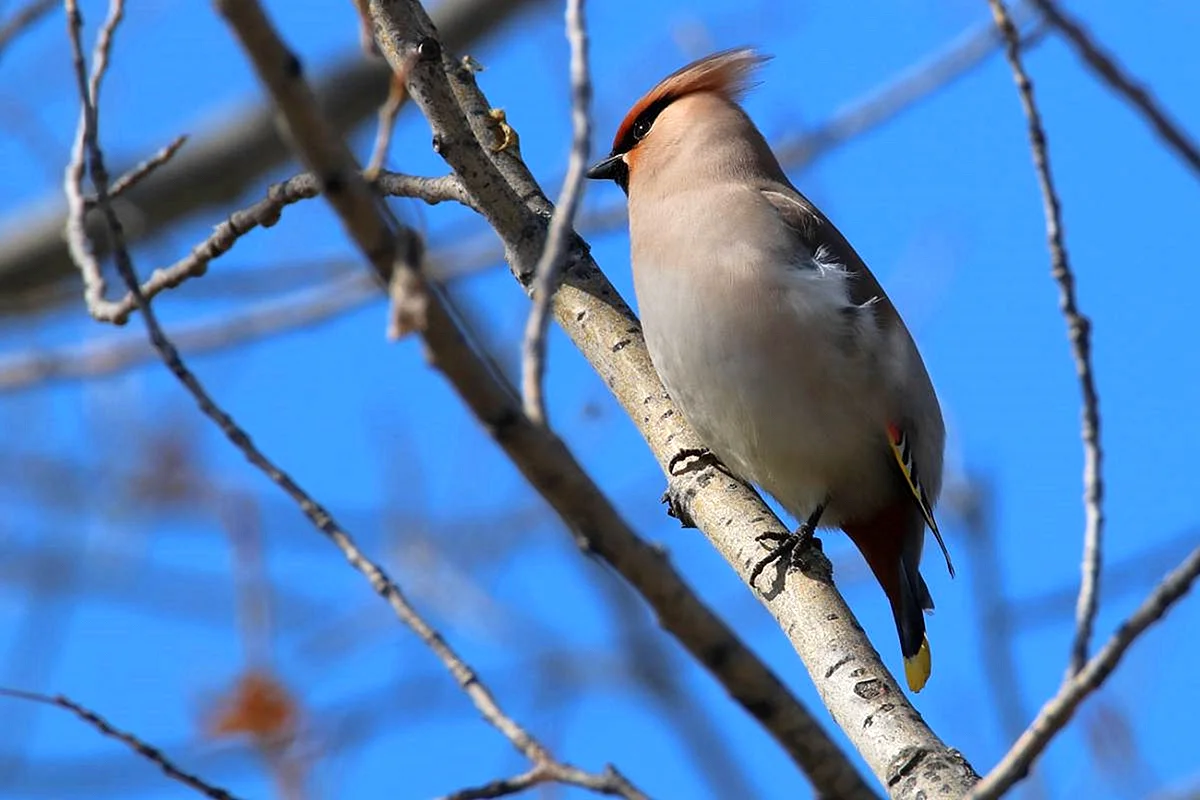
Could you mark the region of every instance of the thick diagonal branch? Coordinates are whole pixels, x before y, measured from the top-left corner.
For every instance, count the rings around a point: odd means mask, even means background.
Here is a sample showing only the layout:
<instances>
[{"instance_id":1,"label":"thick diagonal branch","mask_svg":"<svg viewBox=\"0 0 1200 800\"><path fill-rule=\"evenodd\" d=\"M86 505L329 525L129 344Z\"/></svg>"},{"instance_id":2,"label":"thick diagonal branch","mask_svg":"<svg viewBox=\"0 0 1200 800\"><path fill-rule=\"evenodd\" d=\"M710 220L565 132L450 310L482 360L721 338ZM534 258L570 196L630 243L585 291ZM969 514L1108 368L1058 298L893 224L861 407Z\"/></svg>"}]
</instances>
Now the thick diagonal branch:
<instances>
[{"instance_id":1,"label":"thick diagonal branch","mask_svg":"<svg viewBox=\"0 0 1200 800\"><path fill-rule=\"evenodd\" d=\"M793 578L785 591L761 598L801 657L828 708L880 780L895 797L961 796L977 778L963 758L939 740L911 705L883 664L832 582L828 561L818 552L812 552L808 574ZM410 96L430 120L439 151L476 197L482 213L504 241L509 265L527 290L546 236L549 203L512 148L497 152L482 147L479 139L490 135L488 104L473 83L473 76L447 52L440 61L424 60L407 73ZM636 317L593 262L585 242L574 240L564 282L554 300L554 316L601 375L638 426L665 471L681 451L703 447L667 396L651 365ZM762 553L756 535L782 525L753 490L709 467L669 477L672 495L744 580ZM435 42L437 34L420 4L412 0L372 0L370 7L380 48L395 68L405 64L411 53Z\"/></svg>"},{"instance_id":2,"label":"thick diagonal branch","mask_svg":"<svg viewBox=\"0 0 1200 800\"><path fill-rule=\"evenodd\" d=\"M751 710L801 763L812 764L839 797L873 797L844 756L778 680L694 594L660 555L636 536L558 438L523 414L517 393L471 345L441 289L417 274L415 280L427 299L421 332L429 357L512 460L573 531L581 545L604 557L649 600L665 626L712 672L747 709ZM247 0L222 0L221 5L285 117L304 161L316 175L325 176L324 193L357 246L381 277L393 269L414 271L412 265L392 264L396 249L381 241L385 231L397 229L381 204L367 201L370 190L334 132L322 119L297 69L292 68L295 58L267 27L256 5ZM542 221L508 189L508 204L499 216L505 226L537 228ZM407 74L426 64L440 64L440 47L430 39L404 53L402 73ZM483 164L486 174L470 176L477 182L491 179L498 188L504 183L491 164Z\"/></svg>"}]
</instances>

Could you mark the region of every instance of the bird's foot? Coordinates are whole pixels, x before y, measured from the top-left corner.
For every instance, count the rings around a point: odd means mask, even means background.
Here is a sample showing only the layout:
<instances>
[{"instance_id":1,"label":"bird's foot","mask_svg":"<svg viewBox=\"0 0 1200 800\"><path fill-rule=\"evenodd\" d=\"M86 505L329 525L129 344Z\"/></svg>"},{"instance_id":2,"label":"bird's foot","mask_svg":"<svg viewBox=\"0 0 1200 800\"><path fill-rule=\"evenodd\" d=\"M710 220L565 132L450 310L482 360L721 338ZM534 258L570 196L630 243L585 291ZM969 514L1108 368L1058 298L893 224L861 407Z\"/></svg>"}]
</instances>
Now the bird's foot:
<instances>
[{"instance_id":1,"label":"bird's foot","mask_svg":"<svg viewBox=\"0 0 1200 800\"><path fill-rule=\"evenodd\" d=\"M697 526L689 511L687 509L687 505L671 487L667 487L659 501L667 506L667 516L678 520L682 528L696 528Z\"/></svg>"},{"instance_id":2,"label":"bird's foot","mask_svg":"<svg viewBox=\"0 0 1200 800\"><path fill-rule=\"evenodd\" d=\"M821 540L815 537L815 527L806 522L798 527L794 533L774 531L765 532L756 537L757 542L771 547L771 551L756 563L750 574L749 582L752 587L756 580L766 567L775 562L785 563L785 570L803 569L803 557L809 544L819 550L823 550Z\"/></svg>"},{"instance_id":3,"label":"bird's foot","mask_svg":"<svg viewBox=\"0 0 1200 800\"><path fill-rule=\"evenodd\" d=\"M726 466L707 448L687 448L676 452L670 460L667 469L668 475L673 477L695 472L710 466L728 474L732 474Z\"/></svg>"}]
</instances>

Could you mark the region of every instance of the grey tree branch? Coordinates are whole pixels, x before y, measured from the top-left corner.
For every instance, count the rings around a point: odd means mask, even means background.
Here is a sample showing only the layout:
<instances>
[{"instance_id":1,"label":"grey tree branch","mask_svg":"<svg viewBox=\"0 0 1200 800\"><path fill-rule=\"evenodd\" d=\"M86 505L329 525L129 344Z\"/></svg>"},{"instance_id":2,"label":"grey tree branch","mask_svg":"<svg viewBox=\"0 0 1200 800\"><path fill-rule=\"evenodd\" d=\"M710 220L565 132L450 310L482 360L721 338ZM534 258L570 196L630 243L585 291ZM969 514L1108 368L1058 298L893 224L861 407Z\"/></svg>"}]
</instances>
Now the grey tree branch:
<instances>
[{"instance_id":1,"label":"grey tree branch","mask_svg":"<svg viewBox=\"0 0 1200 800\"><path fill-rule=\"evenodd\" d=\"M983 778L969 796L971 800L992 800L1001 796L1025 776L1035 760L1070 720L1078 706L1109 677L1131 645L1153 624L1165 616L1172 606L1187 593L1200 574L1200 548L1196 548L1178 567L1166 576L1096 655L1076 675L1066 677L1056 695L1043 706L1034 720L996 767Z\"/></svg>"},{"instance_id":2,"label":"grey tree branch","mask_svg":"<svg viewBox=\"0 0 1200 800\"><path fill-rule=\"evenodd\" d=\"M588 42L583 0L566 0L566 29L571 51L570 72L572 107L571 113L573 136L565 181L551 219L543 252L536 267L532 293L533 303L526 327L523 345L522 386L525 413L537 424L547 424L543 387L546 351L546 338L551 302L566 262L568 240L581 198L591 136L590 108L592 92L588 61Z\"/></svg>"},{"instance_id":3,"label":"grey tree branch","mask_svg":"<svg viewBox=\"0 0 1200 800\"><path fill-rule=\"evenodd\" d=\"M978 475L961 483L957 482L943 489L941 507L954 509L965 535L959 539L967 546L971 578L970 587L978 629L987 633L978 637L979 662L985 682L987 699L994 709L1004 741L1016 741L1029 721L1028 705L1021 689L1021 674L1016 651L1016 614L1009 599L994 517L995 500L990 481ZM1023 800L1046 800L1048 794L1041 775L1035 773L1023 789ZM1070 601L1073 607L1077 592L1072 585Z\"/></svg>"},{"instance_id":4,"label":"grey tree branch","mask_svg":"<svg viewBox=\"0 0 1200 800\"><path fill-rule=\"evenodd\" d=\"M1049 24L1061 32L1100 79L1107 84L1143 117L1167 145L1200 177L1200 150L1182 128L1170 118L1151 93L1125 72L1112 56L1105 53L1078 21L1074 19L1053 0L1030 0Z\"/></svg>"},{"instance_id":5,"label":"grey tree branch","mask_svg":"<svg viewBox=\"0 0 1200 800\"><path fill-rule=\"evenodd\" d=\"M269 227L276 224L285 206L320 195L320 182L315 174L307 171L270 187L265 198L247 208L233 213L202 242L193 247L189 255L168 266L157 269L141 285L141 292L149 299L192 278L206 274L210 262L228 252L241 237L260 227ZM384 172L376 178L375 187L382 194L417 198L431 204L454 200L470 207L473 202L455 177L428 178ZM128 293L117 301L89 300L89 310L97 320L123 325L138 307L133 293Z\"/></svg>"},{"instance_id":6,"label":"grey tree branch","mask_svg":"<svg viewBox=\"0 0 1200 800\"><path fill-rule=\"evenodd\" d=\"M108 223L119 273L135 297L152 343L169 369L194 398L201 410L249 460L291 497L310 520L337 545L347 559L387 601L397 615L441 661L485 718L536 764L554 762L542 746L504 712L478 676L418 614L388 575L365 555L325 509L315 502L293 479L274 464L253 443L247 434L213 399L180 358L173 344L164 334L146 297L142 294L124 239L121 225L108 199L108 177L98 139L96 100L112 34L121 16L122 0L112 0L110 18L99 35L92 82L87 81L81 39L82 19L73 0L67 0L72 49L83 110L77 157L88 161L99 207ZM254 42L266 51L257 57L286 50L276 38L272 43L270 30L253 3L229 1L239 7L232 10L233 23L239 10L248 16L240 18L251 28L242 32L243 43ZM68 169L66 187L72 218L83 218L82 168L73 163ZM281 103L285 112L289 110L303 117L308 112L301 92L293 87L292 94ZM302 135L296 134L298 141L319 142L324 131L317 116L313 129ZM320 157L339 158L335 137L326 137L325 146L316 150ZM283 84L292 59L276 63L277 74L269 78ZM367 236L374 232L368 219L350 226L353 234ZM94 258L85 238L73 244L74 252L85 258ZM391 258L396 252L394 245L377 249L376 256ZM351 184L356 178L369 198L369 191L355 170L347 170ZM72 225L72 235L85 236L81 223ZM353 203L353 195L341 205Z\"/></svg>"},{"instance_id":7,"label":"grey tree branch","mask_svg":"<svg viewBox=\"0 0 1200 800\"><path fill-rule=\"evenodd\" d=\"M955 39L934 56L924 59L807 133L784 139L774 146L789 169L801 169L830 150L894 117L982 62L1004 40L990 22ZM188 352L210 352L316 323L369 301L374 294L364 281L351 291L336 279L328 283L329 301L302 292L277 299L222 320L203 321L178 330L172 337ZM0 392L26 389L40 382L93 377L120 371L155 357L152 349L141 339L18 354L0 364ZM275 215L266 199L259 205L230 215L190 257L154 273L141 287L151 297L173 284L175 272L191 275L202 270L190 261L198 253L212 253L214 246L234 230L249 231L255 218L272 225ZM415 196L429 203L452 199L467 206L473 201L454 179L420 179L384 172L375 180L376 191L395 196ZM481 239L480 251L469 259L448 255L452 263L433 252L428 266L430 274L446 281L504 258L503 250L493 252ZM577 218L578 229L586 233L606 232L625 223L624 204L581 213ZM268 201L285 202L317 195L313 176L297 176L268 190ZM1027 50L1042 39L1040 27L1022 36L1022 47ZM126 295L117 311L128 315L134 307L132 295ZM415 182L431 180L428 191ZM57 303L57 297L43 302Z\"/></svg>"},{"instance_id":8,"label":"grey tree branch","mask_svg":"<svg viewBox=\"0 0 1200 800\"><path fill-rule=\"evenodd\" d=\"M987 22L960 35L932 55L912 65L808 131L784 137L771 145L782 166L789 171L802 171L822 157L896 117L960 78L982 63L1002 46L1004 40L991 23ZM618 229L624 225L627 217L624 202L584 211L578 215L577 228L581 233L593 235ZM479 237L479 247L470 249L484 254L481 259L503 260L503 252L494 250L492 236ZM1030 48L1043 41L1045 28L1041 25L1030 25L1022 38L1023 48ZM1022 14L1014 13L1019 25Z\"/></svg>"},{"instance_id":9,"label":"grey tree branch","mask_svg":"<svg viewBox=\"0 0 1200 800\"><path fill-rule=\"evenodd\" d=\"M192 136L187 150L123 196L119 212L131 242L141 242L195 212L232 203L259 179L291 158L286 142L280 137L272 110L254 98L216 129ZM73 278L77 271L62 235L66 208L37 205L37 212L21 212L0 222L0 296L5 299L3 313L17 313L62 303L63 295L46 289ZM390 70L379 60L366 61L356 52L328 69L314 85L320 107L339 133L350 132L371 116L387 92ZM544 0L441 0L433 13L448 40L458 49L474 46L523 11L539 4ZM87 229L103 249L103 220L89 214Z\"/></svg>"},{"instance_id":10,"label":"grey tree branch","mask_svg":"<svg viewBox=\"0 0 1200 800\"><path fill-rule=\"evenodd\" d=\"M809 131L779 143L775 149L781 164L788 169L801 169L827 153L890 120L969 72L994 53L1003 43L1003 38L991 24L982 24L957 37L936 53L909 67L883 85ZM1023 25L1025 7L1022 3L1013 13L1017 27L1028 29L1022 37L1022 46L1031 47L1043 40L1045 30L1043 25Z\"/></svg>"},{"instance_id":11,"label":"grey tree branch","mask_svg":"<svg viewBox=\"0 0 1200 800\"><path fill-rule=\"evenodd\" d=\"M149 157L135 166L115 181L110 189L110 200L118 197L139 183L172 158L186 142L188 137L181 135ZM89 197L85 201L88 211L96 206L95 198Z\"/></svg>"},{"instance_id":12,"label":"grey tree branch","mask_svg":"<svg viewBox=\"0 0 1200 800\"><path fill-rule=\"evenodd\" d=\"M871 797L847 761L779 682L693 594L652 549L640 542L558 439L522 414L517 396L489 363L478 355L459 327L454 312L436 285L422 285L427 301L422 335L432 364L442 372L520 470L573 530L581 544L606 558L650 600L665 625L749 708L755 709L785 746L821 763L825 773L849 797ZM386 227L384 206L352 201L368 191L347 152L334 146L335 134L324 124L299 76L289 67L294 60L252 3L227 1L222 5L293 130L293 137L317 175L338 175L336 182L325 181L326 194L359 247L381 276L393 268L390 249L376 241L377 233ZM390 62L406 77L420 71L422 64L440 64L440 45L427 39ZM498 215L503 221L525 224L535 220L513 196L510 214ZM536 766L550 760L543 752L536 751L513 735L508 736ZM466 139L441 138L439 147L466 145ZM379 217L374 221L351 218L359 214ZM337 199L348 192L352 199Z\"/></svg>"},{"instance_id":13,"label":"grey tree branch","mask_svg":"<svg viewBox=\"0 0 1200 800\"><path fill-rule=\"evenodd\" d=\"M380 297L377 282L367 275L359 272L325 282L314 288L292 292L232 313L223 313L176 329L170 335L176 346L192 355L213 352L328 321ZM120 372L158 358L143 334L122 335L104 341L21 354L0 361L0 394L24 390L51 382L95 378Z\"/></svg>"},{"instance_id":14,"label":"grey tree branch","mask_svg":"<svg viewBox=\"0 0 1200 800\"><path fill-rule=\"evenodd\" d=\"M962 756L942 743L920 718L881 661L832 582L828 560L816 551L809 554L809 570L788 580L787 590L760 596L800 656L831 713L879 779L894 797L962 796L978 778ZM607 383L646 438L669 479L670 490L682 514L698 525L745 582L762 553L757 534L783 526L753 490L710 467L670 469L680 456L703 447L665 393L651 365L635 316L593 262L584 243L574 238L563 283L553 301L554 316ZM430 121L437 149L476 197L481 212L501 237L514 275L528 288L545 243L549 203L512 147L496 152L479 144L494 139L494 122L469 70L444 52L441 61L420 61L408 75L409 94ZM371 0L370 9L378 43L391 64L402 65L409 54L436 41L436 32L420 5L412 0ZM830 794L818 777L825 774L826 764L800 761L821 791Z\"/></svg>"},{"instance_id":15,"label":"grey tree branch","mask_svg":"<svg viewBox=\"0 0 1200 800\"><path fill-rule=\"evenodd\" d=\"M1073 359L1082 395L1082 438L1084 450L1083 496L1086 519L1081 569L1082 575L1076 615L1076 629L1067 675L1077 674L1086 661L1098 606L1102 562L1103 506L1104 487L1102 469L1103 455L1100 438L1099 402L1091 356L1091 322L1079 311L1075 291L1075 280L1069 261L1064 239L1061 206L1050 170L1046 136L1036 104L1033 86L1021 62L1019 34L1002 0L988 0L997 28L1004 37L1006 57L1010 65L1027 121L1032 156L1042 197L1051 262L1051 274L1058 287L1060 310L1067 324Z\"/></svg>"},{"instance_id":16,"label":"grey tree branch","mask_svg":"<svg viewBox=\"0 0 1200 800\"><path fill-rule=\"evenodd\" d=\"M139 755L156 764L169 777L214 800L239 800L229 792L179 768L160 750L148 744L134 734L118 729L97 713L62 695L52 696L34 692L5 688L0 688L0 696L48 705L67 710L106 736L120 741Z\"/></svg>"},{"instance_id":17,"label":"grey tree branch","mask_svg":"<svg viewBox=\"0 0 1200 800\"><path fill-rule=\"evenodd\" d=\"M537 786L548 783L558 783L587 789L598 794L635 798L645 798L628 781L610 766L602 774L592 774L558 764L538 765L527 771L514 777L496 780L480 786L464 789L446 796L441 800L481 800L508 796L520 793Z\"/></svg>"}]
</instances>

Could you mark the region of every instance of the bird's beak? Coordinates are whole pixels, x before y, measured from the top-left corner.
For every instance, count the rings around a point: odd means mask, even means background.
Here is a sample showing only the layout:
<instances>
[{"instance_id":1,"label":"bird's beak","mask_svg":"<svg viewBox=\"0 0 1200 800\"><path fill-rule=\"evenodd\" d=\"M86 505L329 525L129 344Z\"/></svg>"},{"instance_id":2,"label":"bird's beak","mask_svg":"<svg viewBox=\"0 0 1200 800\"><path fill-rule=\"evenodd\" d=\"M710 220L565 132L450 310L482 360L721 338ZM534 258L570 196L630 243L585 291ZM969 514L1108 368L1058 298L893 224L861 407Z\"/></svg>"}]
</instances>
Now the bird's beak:
<instances>
[{"instance_id":1,"label":"bird's beak","mask_svg":"<svg viewBox=\"0 0 1200 800\"><path fill-rule=\"evenodd\" d=\"M622 154L613 154L591 166L585 175L590 179L613 180L619 183L627 168Z\"/></svg>"}]
</instances>

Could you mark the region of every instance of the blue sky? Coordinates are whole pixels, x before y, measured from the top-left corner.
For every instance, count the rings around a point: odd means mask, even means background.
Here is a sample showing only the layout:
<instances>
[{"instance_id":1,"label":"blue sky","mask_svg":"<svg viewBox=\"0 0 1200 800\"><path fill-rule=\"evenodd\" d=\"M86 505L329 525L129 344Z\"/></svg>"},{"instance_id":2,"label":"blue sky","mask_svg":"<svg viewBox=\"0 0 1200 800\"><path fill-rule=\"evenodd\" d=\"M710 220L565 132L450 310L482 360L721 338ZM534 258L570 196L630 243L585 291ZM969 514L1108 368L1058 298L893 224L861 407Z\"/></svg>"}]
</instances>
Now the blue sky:
<instances>
[{"instance_id":1,"label":"blue sky","mask_svg":"<svg viewBox=\"0 0 1200 800\"><path fill-rule=\"evenodd\" d=\"M87 587L68 599L37 603L14 572L0 587L0 666L4 684L72 695L234 791L265 797L271 788L246 755L199 740L195 713L243 669L228 545L213 502L186 513L139 503L129 478L146 454L145 429L175 431L195 446L195 469L260 504L272 584L290 599L275 608L274 664L310 710L317 738L336 742L351 709L376 709L384 719L320 761L315 796L429 797L521 770L524 765L334 551L199 415L163 368L153 364L88 384L62 383L0 395L2 543L78 554L60 580ZM201 378L271 456L323 502L395 575L508 705L562 757L593 770L610 761L656 797L714 797L716 749L741 764L743 790L764 797L793 796L803 781L767 736L669 642L663 667L684 699L682 717L672 717L624 671L629 637L612 605L623 590L578 553L410 341L385 342L385 307L377 301L319 327L194 360ZM915 703L935 730L984 772L1006 749L980 659L981 628L972 590L981 569L999 576L1014 603L1076 586L1083 525L1078 390L1046 253L1043 218L1022 116L1007 64L998 55L939 93L792 176L872 265L914 331L945 409L952 475L985 479L993 493L997 562L972 561L960 520L941 512L961 576L952 582L932 557L924 570L939 609L930 623L935 675ZM1181 556L1195 541L1200 511L1194 457L1200 434L1193 308L1200 276L1192 267L1200 185L1138 117L1086 72L1064 43L1051 38L1027 56L1045 121L1082 308L1092 319L1108 484L1106 556L1112 565L1158 549ZM595 2L589 12L596 89L594 154L604 153L624 109L661 76L708 50L750 43L773 55L746 107L771 139L795 134L844 108L988 17L986 2L905 0L852 11L849 3ZM1050 796L1135 797L1200 781L1188 724L1195 699L1197 602L1190 598L1143 640L1041 764ZM663 481L637 432L565 337L553 334L548 384L552 422L641 534L664 545L682 573L812 707L820 707L804 670L768 616L697 532L680 530L657 505ZM200 133L260 94L245 59L208 3L131 4L103 97L103 138L113 164L141 157L183 132ZM62 21L52 19L10 47L0 64L0 220L56 193L77 113ZM487 66L480 84L520 133L523 153L545 186L556 187L571 139L560 8L551 3L472 52ZM187 796L187 792L68 716L0 703L15 725L0 734L0 753L23 741L31 765L0 797ZM1195 80L1200 7L1181 3L1076 3L1091 28L1188 130L1200 132ZM350 256L353 252L322 203L292 206L278 226L249 236L210 269L210 277ZM1065 667L1071 633L1070 606L1018 615L1012 647L1027 716L1056 689ZM311 74L358 43L350 5L275 2L266 5ZM511 362L529 305L506 271L497 267L454 284L479 330ZM0 356L113 337L76 306L44 319L0 319ZM889 664L899 666L890 614L843 536L825 536L849 601ZM156 303L169 326L219 315L255 300L182 288ZM397 204L441 248L485 233L466 211ZM210 211L135 252L143 274L180 256L224 217ZM440 175L423 120L408 114L396 134L389 167ZM596 260L632 303L625 232L592 237ZM1096 635L1104 640L1150 586L1147 577L1125 591L1105 591ZM42 460L67 465L80 482L38 499L27 487ZM616 187L591 185L586 208L621 202ZM365 641L351 651L326 651L333 630ZM1118 747L1098 766L1084 731ZM570 668L540 672L535 665L571 651ZM635 635L657 636L652 619L633 613ZM364 129L352 142L365 159L373 131ZM715 737L689 739L672 720ZM83 4L93 31L102 4Z\"/></svg>"}]
</instances>

